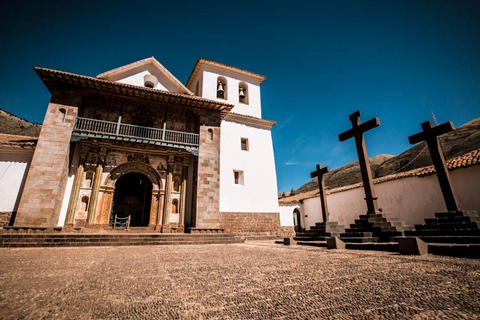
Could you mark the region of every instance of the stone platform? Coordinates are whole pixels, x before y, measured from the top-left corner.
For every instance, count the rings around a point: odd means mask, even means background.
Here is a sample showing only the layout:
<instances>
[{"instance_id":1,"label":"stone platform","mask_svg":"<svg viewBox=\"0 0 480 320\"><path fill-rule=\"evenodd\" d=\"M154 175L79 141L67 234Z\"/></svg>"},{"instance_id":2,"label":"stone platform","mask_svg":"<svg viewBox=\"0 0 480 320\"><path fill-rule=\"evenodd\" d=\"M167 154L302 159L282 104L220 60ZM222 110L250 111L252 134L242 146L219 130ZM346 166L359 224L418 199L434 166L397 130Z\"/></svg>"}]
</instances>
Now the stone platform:
<instances>
[{"instance_id":1,"label":"stone platform","mask_svg":"<svg viewBox=\"0 0 480 320\"><path fill-rule=\"evenodd\" d=\"M0 235L0 247L73 247L96 246L130 246L153 245L175 245L198 244L222 244L241 243L245 242L245 238L229 234L171 234L149 233L22 233L5 233Z\"/></svg>"}]
</instances>

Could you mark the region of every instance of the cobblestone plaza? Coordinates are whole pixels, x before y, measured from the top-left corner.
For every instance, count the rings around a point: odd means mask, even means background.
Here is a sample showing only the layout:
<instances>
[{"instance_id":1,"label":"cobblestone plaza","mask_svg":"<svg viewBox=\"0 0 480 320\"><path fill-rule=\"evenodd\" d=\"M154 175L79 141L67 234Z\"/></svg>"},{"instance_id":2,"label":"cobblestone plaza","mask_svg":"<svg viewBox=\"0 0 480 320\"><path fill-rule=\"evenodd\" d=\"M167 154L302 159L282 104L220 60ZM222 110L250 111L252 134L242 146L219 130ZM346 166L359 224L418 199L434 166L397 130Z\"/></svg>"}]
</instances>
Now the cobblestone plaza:
<instances>
[{"instance_id":1,"label":"cobblestone plaza","mask_svg":"<svg viewBox=\"0 0 480 320\"><path fill-rule=\"evenodd\" d=\"M99 247L77 248L42 248L0 249L0 318L5 319L433 319L480 319L480 260L431 256L401 256L397 254L367 251L335 250L298 246L287 247L269 242L248 242L244 244L214 245Z\"/></svg>"}]
</instances>

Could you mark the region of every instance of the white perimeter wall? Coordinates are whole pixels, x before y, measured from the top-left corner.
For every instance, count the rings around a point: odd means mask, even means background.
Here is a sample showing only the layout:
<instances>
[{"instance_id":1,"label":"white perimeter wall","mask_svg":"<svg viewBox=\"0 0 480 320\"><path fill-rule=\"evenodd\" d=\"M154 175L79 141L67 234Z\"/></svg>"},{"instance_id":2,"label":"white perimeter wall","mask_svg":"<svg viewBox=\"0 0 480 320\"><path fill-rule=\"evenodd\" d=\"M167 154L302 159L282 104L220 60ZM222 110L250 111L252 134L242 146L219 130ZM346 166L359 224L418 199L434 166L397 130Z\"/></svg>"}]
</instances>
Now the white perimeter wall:
<instances>
[{"instance_id":1,"label":"white perimeter wall","mask_svg":"<svg viewBox=\"0 0 480 320\"><path fill-rule=\"evenodd\" d=\"M290 205L288 206L281 206L279 207L280 217L280 224L282 227L293 226L294 226L294 213L293 213L296 208L300 209L299 205Z\"/></svg>"},{"instance_id":2,"label":"white perimeter wall","mask_svg":"<svg viewBox=\"0 0 480 320\"><path fill-rule=\"evenodd\" d=\"M24 182L33 154L33 150L30 152L22 151L24 152L6 153L2 149L0 156L0 212L13 212L17 210L19 200L23 187Z\"/></svg>"},{"instance_id":3,"label":"white perimeter wall","mask_svg":"<svg viewBox=\"0 0 480 320\"><path fill-rule=\"evenodd\" d=\"M384 213L394 216L408 225L423 224L425 218L433 218L435 212L444 212L446 208L436 175L435 174L423 177L410 177L386 182L374 185L379 207L383 209ZM364 198L364 192L363 187L342 192L327 195L327 201L330 214L330 220L349 227L360 215L365 214L367 210ZM450 171L452 182L460 207L466 210L476 210L480 213L480 164ZM320 204L320 199L318 197L304 200L300 210L302 215L302 226L307 228L322 220Z\"/></svg>"},{"instance_id":4,"label":"white perimeter wall","mask_svg":"<svg viewBox=\"0 0 480 320\"><path fill-rule=\"evenodd\" d=\"M277 193L277 184L272 140L270 130L259 129L244 125L227 121L222 121L221 126L220 167L220 211L225 212L279 212ZM244 174L244 186L234 184L234 170L241 170ZM248 138L249 151L241 150L241 138Z\"/></svg>"}]
</instances>

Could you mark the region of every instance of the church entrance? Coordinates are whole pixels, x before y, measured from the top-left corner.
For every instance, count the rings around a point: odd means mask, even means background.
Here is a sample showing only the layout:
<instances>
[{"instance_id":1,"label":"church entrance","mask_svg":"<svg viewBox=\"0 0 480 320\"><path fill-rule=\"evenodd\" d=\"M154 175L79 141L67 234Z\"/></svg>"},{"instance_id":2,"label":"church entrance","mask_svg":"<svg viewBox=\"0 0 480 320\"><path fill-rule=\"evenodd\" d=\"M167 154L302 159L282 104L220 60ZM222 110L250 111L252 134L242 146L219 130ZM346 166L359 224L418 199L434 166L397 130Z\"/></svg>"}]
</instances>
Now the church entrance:
<instances>
[{"instance_id":1,"label":"church entrance","mask_svg":"<svg viewBox=\"0 0 480 320\"><path fill-rule=\"evenodd\" d=\"M131 172L120 177L115 184L115 191L113 211L113 215L117 215L117 218L125 218L130 216L131 221L129 226L136 227L147 227L149 223L152 192L152 183L148 177L141 173L135 172Z\"/></svg>"}]
</instances>

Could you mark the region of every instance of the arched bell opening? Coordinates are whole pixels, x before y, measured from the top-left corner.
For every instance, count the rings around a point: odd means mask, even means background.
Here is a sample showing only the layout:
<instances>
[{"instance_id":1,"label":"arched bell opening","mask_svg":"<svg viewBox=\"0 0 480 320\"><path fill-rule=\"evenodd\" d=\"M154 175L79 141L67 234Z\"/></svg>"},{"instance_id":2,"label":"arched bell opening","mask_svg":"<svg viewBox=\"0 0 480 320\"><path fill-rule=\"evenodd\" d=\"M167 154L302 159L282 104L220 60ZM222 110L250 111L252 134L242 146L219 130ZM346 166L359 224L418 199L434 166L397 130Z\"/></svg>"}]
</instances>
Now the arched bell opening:
<instances>
[{"instance_id":1,"label":"arched bell opening","mask_svg":"<svg viewBox=\"0 0 480 320\"><path fill-rule=\"evenodd\" d=\"M147 176L139 172L132 172L122 175L115 183L115 190L112 215L122 219L130 217L130 227L147 227L150 221L152 194L152 183Z\"/></svg>"},{"instance_id":2,"label":"arched bell opening","mask_svg":"<svg viewBox=\"0 0 480 320\"><path fill-rule=\"evenodd\" d=\"M300 211L296 208L293 212L294 226L295 232L301 232L302 230L301 219L301 215Z\"/></svg>"}]
</instances>

